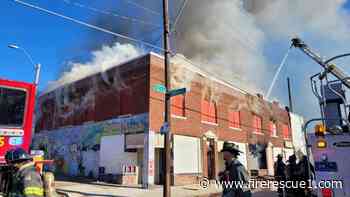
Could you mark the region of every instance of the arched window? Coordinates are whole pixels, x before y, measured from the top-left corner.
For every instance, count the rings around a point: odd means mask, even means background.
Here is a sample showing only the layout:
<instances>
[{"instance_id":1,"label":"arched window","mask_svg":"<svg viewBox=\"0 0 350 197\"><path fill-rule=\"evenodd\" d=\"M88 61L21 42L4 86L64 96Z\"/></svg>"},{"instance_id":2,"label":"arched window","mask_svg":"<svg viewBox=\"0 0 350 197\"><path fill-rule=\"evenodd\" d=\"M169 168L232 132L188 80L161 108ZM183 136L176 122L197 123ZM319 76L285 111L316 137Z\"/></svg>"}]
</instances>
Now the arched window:
<instances>
[{"instance_id":1,"label":"arched window","mask_svg":"<svg viewBox=\"0 0 350 197\"><path fill-rule=\"evenodd\" d=\"M217 123L217 107L215 102L211 102L206 100L202 100L201 109L201 120L205 122L216 123Z\"/></svg>"}]
</instances>

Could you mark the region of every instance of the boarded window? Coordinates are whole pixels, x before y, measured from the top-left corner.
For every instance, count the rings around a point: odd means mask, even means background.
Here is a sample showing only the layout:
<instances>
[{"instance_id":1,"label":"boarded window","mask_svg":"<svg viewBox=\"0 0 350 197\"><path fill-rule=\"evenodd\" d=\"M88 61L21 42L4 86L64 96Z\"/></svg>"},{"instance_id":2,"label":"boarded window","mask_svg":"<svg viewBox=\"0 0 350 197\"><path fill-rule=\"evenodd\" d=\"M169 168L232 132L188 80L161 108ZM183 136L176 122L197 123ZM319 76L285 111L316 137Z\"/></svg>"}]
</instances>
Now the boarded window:
<instances>
[{"instance_id":1,"label":"boarded window","mask_svg":"<svg viewBox=\"0 0 350 197\"><path fill-rule=\"evenodd\" d=\"M229 117L228 116L229 122L229 127L236 128L240 128L240 112L238 111L230 111L228 115Z\"/></svg>"},{"instance_id":2,"label":"boarded window","mask_svg":"<svg viewBox=\"0 0 350 197\"><path fill-rule=\"evenodd\" d=\"M256 115L253 115L253 126L254 132L262 133L262 118Z\"/></svg>"},{"instance_id":3,"label":"boarded window","mask_svg":"<svg viewBox=\"0 0 350 197\"><path fill-rule=\"evenodd\" d=\"M275 122L274 121L270 121L269 125L269 129L271 136L277 136L277 127Z\"/></svg>"},{"instance_id":4,"label":"boarded window","mask_svg":"<svg viewBox=\"0 0 350 197\"><path fill-rule=\"evenodd\" d=\"M216 104L214 102L210 102L206 100L202 100L201 109L201 120L204 121L213 123L217 123L217 113Z\"/></svg>"},{"instance_id":5,"label":"boarded window","mask_svg":"<svg viewBox=\"0 0 350 197\"><path fill-rule=\"evenodd\" d=\"M285 138L289 138L289 126L287 124L283 124L282 126L283 136Z\"/></svg>"},{"instance_id":6,"label":"boarded window","mask_svg":"<svg viewBox=\"0 0 350 197\"><path fill-rule=\"evenodd\" d=\"M171 98L171 112L172 114L177 116L181 116L185 117L185 99L184 95L178 95Z\"/></svg>"}]
</instances>

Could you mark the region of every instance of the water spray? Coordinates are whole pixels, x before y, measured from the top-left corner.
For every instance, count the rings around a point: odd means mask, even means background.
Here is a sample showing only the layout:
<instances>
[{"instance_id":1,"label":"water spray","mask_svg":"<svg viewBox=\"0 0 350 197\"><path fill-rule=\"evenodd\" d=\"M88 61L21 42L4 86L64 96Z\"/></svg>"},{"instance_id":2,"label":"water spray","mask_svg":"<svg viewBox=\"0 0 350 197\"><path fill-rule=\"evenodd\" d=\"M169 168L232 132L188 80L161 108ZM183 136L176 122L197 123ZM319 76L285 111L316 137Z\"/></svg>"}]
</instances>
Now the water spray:
<instances>
[{"instance_id":1,"label":"water spray","mask_svg":"<svg viewBox=\"0 0 350 197\"><path fill-rule=\"evenodd\" d=\"M278 69L275 74L272 81L270 86L269 88L266 96L267 100L269 99L270 95L275 84L281 70L284 65L287 58L291 50L292 46L290 46L282 60L281 64L279 65Z\"/></svg>"}]
</instances>

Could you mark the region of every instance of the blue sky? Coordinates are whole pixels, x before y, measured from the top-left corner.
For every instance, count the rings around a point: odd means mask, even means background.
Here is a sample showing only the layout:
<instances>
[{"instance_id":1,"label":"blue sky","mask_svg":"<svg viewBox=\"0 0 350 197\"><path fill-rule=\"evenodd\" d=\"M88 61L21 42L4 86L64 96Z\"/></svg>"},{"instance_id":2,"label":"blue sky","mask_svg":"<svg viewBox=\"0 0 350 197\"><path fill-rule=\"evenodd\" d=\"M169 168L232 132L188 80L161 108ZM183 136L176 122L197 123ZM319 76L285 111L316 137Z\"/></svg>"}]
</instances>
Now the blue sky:
<instances>
[{"instance_id":1,"label":"blue sky","mask_svg":"<svg viewBox=\"0 0 350 197\"><path fill-rule=\"evenodd\" d=\"M64 67L64 63L71 60L79 59L79 61L88 59L88 50L82 49L94 34L104 37L112 37L102 33L45 13L22 6L12 1L1 1L0 11L2 15L0 22L1 27L0 32L0 54L2 54L0 61L0 77L15 80L32 81L34 74L33 68L22 52L7 47L8 44L14 43L26 49L32 56L35 62L40 62L42 65L42 70L39 88L41 90L45 87L48 81L56 79ZM88 22L98 15L88 10L66 4L62 1L26 0L25 2L30 3ZM120 13L124 15L133 16L137 17L143 10L119 0L114 1L106 0L105 4L112 3L117 8L114 13ZM107 7L102 7L94 1L80 1L87 5L99 6L103 9ZM155 34L160 34L160 31L156 31Z\"/></svg>"}]
</instances>

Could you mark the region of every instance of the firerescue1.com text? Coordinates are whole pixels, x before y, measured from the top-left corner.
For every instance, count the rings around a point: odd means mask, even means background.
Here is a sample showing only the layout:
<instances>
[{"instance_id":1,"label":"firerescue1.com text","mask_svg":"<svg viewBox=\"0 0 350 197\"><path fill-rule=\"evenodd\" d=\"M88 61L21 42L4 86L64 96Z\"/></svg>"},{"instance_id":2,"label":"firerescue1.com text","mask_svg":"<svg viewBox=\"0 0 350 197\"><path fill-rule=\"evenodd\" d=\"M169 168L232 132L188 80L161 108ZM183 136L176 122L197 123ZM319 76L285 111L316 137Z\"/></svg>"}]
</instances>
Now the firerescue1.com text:
<instances>
[{"instance_id":1,"label":"firerescue1.com text","mask_svg":"<svg viewBox=\"0 0 350 197\"><path fill-rule=\"evenodd\" d=\"M291 189L304 188L315 189L334 188L332 189L339 188L343 188L343 182L338 180L323 180L317 183L313 183L312 180L306 181L285 181L263 180L256 180L252 179L247 183L246 184L241 181L210 181L206 178L203 178L199 183L201 188L205 189L209 188L209 186L214 184L216 188L243 188L256 189L258 188L263 189L276 188Z\"/></svg>"}]
</instances>

